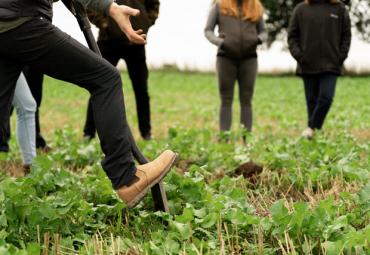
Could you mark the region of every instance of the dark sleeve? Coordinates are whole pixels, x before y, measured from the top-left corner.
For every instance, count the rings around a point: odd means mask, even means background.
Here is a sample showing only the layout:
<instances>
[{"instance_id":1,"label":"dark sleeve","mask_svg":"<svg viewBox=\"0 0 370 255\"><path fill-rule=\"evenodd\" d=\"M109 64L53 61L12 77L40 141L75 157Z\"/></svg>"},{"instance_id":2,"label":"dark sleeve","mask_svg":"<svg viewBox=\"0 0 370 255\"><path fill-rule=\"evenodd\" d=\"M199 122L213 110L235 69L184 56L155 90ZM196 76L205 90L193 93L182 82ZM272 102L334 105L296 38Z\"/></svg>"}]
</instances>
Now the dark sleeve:
<instances>
[{"instance_id":1,"label":"dark sleeve","mask_svg":"<svg viewBox=\"0 0 370 255\"><path fill-rule=\"evenodd\" d=\"M299 62L301 62L302 56L302 51L300 45L300 30L298 16L298 9L296 8L293 12L293 13L290 20L288 28L288 42L289 50L292 56Z\"/></svg>"},{"instance_id":2,"label":"dark sleeve","mask_svg":"<svg viewBox=\"0 0 370 255\"><path fill-rule=\"evenodd\" d=\"M343 63L348 56L348 55L350 48L352 35L351 32L351 21L347 10L343 5L344 11L344 16L342 24L341 44L340 45L341 62Z\"/></svg>"},{"instance_id":3,"label":"dark sleeve","mask_svg":"<svg viewBox=\"0 0 370 255\"><path fill-rule=\"evenodd\" d=\"M159 14L160 2L159 0L146 0L145 2L145 6L148 16L149 20L150 20L152 26L156 21L157 19Z\"/></svg>"},{"instance_id":4,"label":"dark sleeve","mask_svg":"<svg viewBox=\"0 0 370 255\"><path fill-rule=\"evenodd\" d=\"M109 9L113 2L113 0L75 0L77 1L88 8L98 12L107 16L109 16Z\"/></svg>"},{"instance_id":5,"label":"dark sleeve","mask_svg":"<svg viewBox=\"0 0 370 255\"><path fill-rule=\"evenodd\" d=\"M261 20L258 22L257 27L257 32L259 41L261 44L267 40L267 33L265 29L265 23L262 17Z\"/></svg>"},{"instance_id":6,"label":"dark sleeve","mask_svg":"<svg viewBox=\"0 0 370 255\"><path fill-rule=\"evenodd\" d=\"M218 18L219 12L218 7L216 4L212 6L210 11L208 17L206 25L204 32L205 33L205 37L213 44L219 47L222 45L224 39L217 36L216 36L215 32L215 28L218 23Z\"/></svg>"},{"instance_id":7,"label":"dark sleeve","mask_svg":"<svg viewBox=\"0 0 370 255\"><path fill-rule=\"evenodd\" d=\"M87 14L89 19L91 23L98 27L100 30L105 29L108 27L108 23L109 23L108 19L109 18L102 14L101 14L96 11L89 9L87 9Z\"/></svg>"}]
</instances>

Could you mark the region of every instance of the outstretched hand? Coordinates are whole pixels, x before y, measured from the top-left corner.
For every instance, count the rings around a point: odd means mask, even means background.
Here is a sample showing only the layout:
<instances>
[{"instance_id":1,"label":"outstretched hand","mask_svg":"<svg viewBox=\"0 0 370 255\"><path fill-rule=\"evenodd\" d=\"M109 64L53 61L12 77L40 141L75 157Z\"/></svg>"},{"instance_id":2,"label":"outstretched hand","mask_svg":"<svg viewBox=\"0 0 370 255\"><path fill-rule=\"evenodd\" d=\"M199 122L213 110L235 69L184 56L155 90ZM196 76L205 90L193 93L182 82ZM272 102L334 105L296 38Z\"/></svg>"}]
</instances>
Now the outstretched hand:
<instances>
[{"instance_id":1,"label":"outstretched hand","mask_svg":"<svg viewBox=\"0 0 370 255\"><path fill-rule=\"evenodd\" d=\"M130 16L136 16L140 14L140 10L134 9L124 5L119 5L115 3L112 3L109 10L109 14L115 21L120 28L126 35L131 42L137 44L145 44L146 42L146 36L141 29L134 31L130 21Z\"/></svg>"}]
</instances>

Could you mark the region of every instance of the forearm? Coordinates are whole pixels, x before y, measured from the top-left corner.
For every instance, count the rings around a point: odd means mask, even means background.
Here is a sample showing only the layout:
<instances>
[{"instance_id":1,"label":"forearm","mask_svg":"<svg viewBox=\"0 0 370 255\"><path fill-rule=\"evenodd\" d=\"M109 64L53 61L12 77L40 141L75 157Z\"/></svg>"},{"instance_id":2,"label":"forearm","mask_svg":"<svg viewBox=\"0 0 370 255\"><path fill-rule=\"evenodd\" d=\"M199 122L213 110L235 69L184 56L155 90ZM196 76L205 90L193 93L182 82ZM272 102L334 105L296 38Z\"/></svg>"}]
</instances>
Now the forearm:
<instances>
[{"instance_id":1,"label":"forearm","mask_svg":"<svg viewBox=\"0 0 370 255\"><path fill-rule=\"evenodd\" d=\"M217 37L214 31L218 21L218 7L219 6L215 5L211 8L207 21L206 26L204 30L205 37L213 44L219 47L220 46L221 46L223 42L223 38Z\"/></svg>"},{"instance_id":2,"label":"forearm","mask_svg":"<svg viewBox=\"0 0 370 255\"><path fill-rule=\"evenodd\" d=\"M257 26L257 30L258 38L261 44L262 43L266 41L268 36L265 28L265 24L263 18L261 18L261 19Z\"/></svg>"},{"instance_id":3,"label":"forearm","mask_svg":"<svg viewBox=\"0 0 370 255\"><path fill-rule=\"evenodd\" d=\"M288 29L288 43L289 49L293 57L299 62L301 62L302 58L302 51L300 45L300 31L298 21L296 14L296 12L294 12L290 21Z\"/></svg>"},{"instance_id":4,"label":"forearm","mask_svg":"<svg viewBox=\"0 0 370 255\"><path fill-rule=\"evenodd\" d=\"M219 47L222 45L224 39L219 37L215 35L214 31L209 30L205 30L205 36L208 40L210 42L215 45Z\"/></svg>"},{"instance_id":5,"label":"forearm","mask_svg":"<svg viewBox=\"0 0 370 255\"><path fill-rule=\"evenodd\" d=\"M352 35L351 32L351 23L349 15L347 11L345 11L345 15L343 23L343 28L341 38L340 52L341 56L341 61L344 62L348 55L350 48Z\"/></svg>"},{"instance_id":6,"label":"forearm","mask_svg":"<svg viewBox=\"0 0 370 255\"><path fill-rule=\"evenodd\" d=\"M302 51L300 47L299 42L296 38L289 38L288 41L288 47L291 54L298 62L301 62L302 58Z\"/></svg>"}]
</instances>

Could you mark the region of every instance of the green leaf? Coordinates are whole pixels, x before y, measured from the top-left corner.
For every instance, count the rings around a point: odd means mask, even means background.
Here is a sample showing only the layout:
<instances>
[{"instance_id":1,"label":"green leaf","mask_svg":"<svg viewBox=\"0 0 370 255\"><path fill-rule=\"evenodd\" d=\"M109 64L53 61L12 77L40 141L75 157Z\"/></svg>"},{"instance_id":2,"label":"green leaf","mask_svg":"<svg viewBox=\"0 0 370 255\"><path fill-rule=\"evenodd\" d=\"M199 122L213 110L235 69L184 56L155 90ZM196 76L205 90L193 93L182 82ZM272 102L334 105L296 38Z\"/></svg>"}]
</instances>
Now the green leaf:
<instances>
[{"instance_id":1,"label":"green leaf","mask_svg":"<svg viewBox=\"0 0 370 255\"><path fill-rule=\"evenodd\" d=\"M326 248L327 255L335 255L342 254L343 248L344 244L343 246L342 240L341 242L340 240L335 242L326 241L324 244L325 250Z\"/></svg>"},{"instance_id":2,"label":"green leaf","mask_svg":"<svg viewBox=\"0 0 370 255\"><path fill-rule=\"evenodd\" d=\"M202 222L201 225L203 228L210 228L214 226L218 222L219 218L219 214L213 213L208 214L206 217L204 217Z\"/></svg>"},{"instance_id":3,"label":"green leaf","mask_svg":"<svg viewBox=\"0 0 370 255\"><path fill-rule=\"evenodd\" d=\"M7 227L8 223L7 225L7 218L5 214L3 213L1 214L0 215L0 227Z\"/></svg>"},{"instance_id":4,"label":"green leaf","mask_svg":"<svg viewBox=\"0 0 370 255\"><path fill-rule=\"evenodd\" d=\"M182 240L187 240L192 236L193 232L192 228L191 227L190 223L183 224L178 222L172 221L170 223L172 227L172 229L176 230L180 235Z\"/></svg>"},{"instance_id":5,"label":"green leaf","mask_svg":"<svg viewBox=\"0 0 370 255\"><path fill-rule=\"evenodd\" d=\"M303 202L299 202L294 204L294 209L295 209L293 213L289 224L292 226L298 226L300 229L302 226L302 224L305 217L308 216L309 211L308 213L309 208L307 203Z\"/></svg>"},{"instance_id":6,"label":"green leaf","mask_svg":"<svg viewBox=\"0 0 370 255\"><path fill-rule=\"evenodd\" d=\"M39 244L35 243L30 243L28 244L27 245L27 254L30 255L37 255L41 254L41 248Z\"/></svg>"},{"instance_id":7,"label":"green leaf","mask_svg":"<svg viewBox=\"0 0 370 255\"><path fill-rule=\"evenodd\" d=\"M5 200L5 195L3 191L1 189L0 192L0 204L4 202Z\"/></svg>"},{"instance_id":8,"label":"green leaf","mask_svg":"<svg viewBox=\"0 0 370 255\"><path fill-rule=\"evenodd\" d=\"M182 215L176 216L176 221L182 223L186 223L190 222L194 220L193 209L188 207L189 208L185 208Z\"/></svg>"},{"instance_id":9,"label":"green leaf","mask_svg":"<svg viewBox=\"0 0 370 255\"><path fill-rule=\"evenodd\" d=\"M284 204L284 200L278 200L271 206L270 211L272 218L275 223L281 223L281 221L289 216L288 211Z\"/></svg>"}]
</instances>

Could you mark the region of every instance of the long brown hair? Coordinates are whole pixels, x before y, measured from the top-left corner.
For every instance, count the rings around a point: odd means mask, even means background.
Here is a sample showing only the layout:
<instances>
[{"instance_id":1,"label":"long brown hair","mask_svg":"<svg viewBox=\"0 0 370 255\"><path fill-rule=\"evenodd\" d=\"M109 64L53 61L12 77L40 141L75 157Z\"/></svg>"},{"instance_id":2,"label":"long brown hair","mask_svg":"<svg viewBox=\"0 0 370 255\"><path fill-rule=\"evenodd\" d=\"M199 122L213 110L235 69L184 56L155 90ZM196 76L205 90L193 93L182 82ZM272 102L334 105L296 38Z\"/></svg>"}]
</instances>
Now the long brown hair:
<instances>
[{"instance_id":1,"label":"long brown hair","mask_svg":"<svg viewBox=\"0 0 370 255\"><path fill-rule=\"evenodd\" d=\"M262 3L258 0L243 0L243 4L242 8L243 14L243 19L252 21L253 22L258 22L261 18L263 16L264 10ZM218 0L219 5L221 13L224 15L237 17L239 16L238 5L237 0Z\"/></svg>"},{"instance_id":2,"label":"long brown hair","mask_svg":"<svg viewBox=\"0 0 370 255\"><path fill-rule=\"evenodd\" d=\"M332 3L330 4L335 4L339 3L339 0L328 0L328 2ZM312 0L305 0L305 3L310 4L314 1Z\"/></svg>"}]
</instances>

